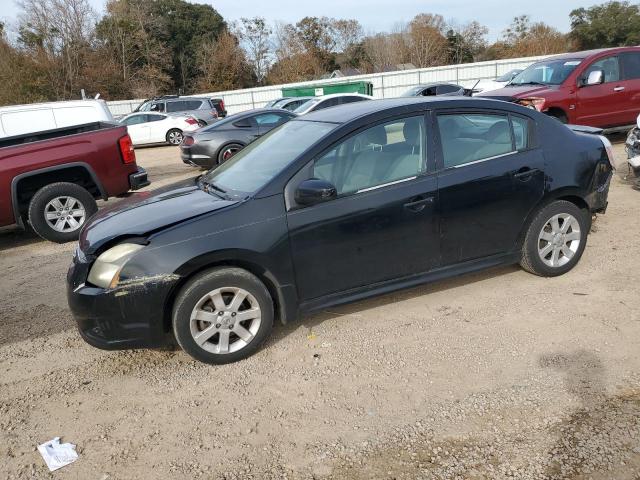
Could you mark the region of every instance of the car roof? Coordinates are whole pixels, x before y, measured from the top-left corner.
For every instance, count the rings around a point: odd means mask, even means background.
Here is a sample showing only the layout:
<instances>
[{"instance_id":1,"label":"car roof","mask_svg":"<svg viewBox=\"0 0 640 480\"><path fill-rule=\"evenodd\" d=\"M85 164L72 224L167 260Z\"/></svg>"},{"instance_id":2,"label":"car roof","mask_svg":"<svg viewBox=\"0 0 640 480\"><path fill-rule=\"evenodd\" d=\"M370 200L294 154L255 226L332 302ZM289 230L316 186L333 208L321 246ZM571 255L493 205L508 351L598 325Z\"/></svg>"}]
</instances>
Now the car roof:
<instances>
[{"instance_id":1,"label":"car roof","mask_svg":"<svg viewBox=\"0 0 640 480\"><path fill-rule=\"evenodd\" d=\"M597 55L604 53L621 53L627 51L640 51L640 47L617 47L613 48L608 48L588 50L570 53L566 53L558 55L553 55L548 57L547 59L541 60L542 61L549 59L556 59L560 60L565 59L585 59Z\"/></svg>"},{"instance_id":2,"label":"car roof","mask_svg":"<svg viewBox=\"0 0 640 480\"><path fill-rule=\"evenodd\" d=\"M428 83L420 84L410 88L411 89L423 88L427 88L435 86L441 86L445 85L458 87L459 88L463 88L463 87L457 84L452 83L448 82L431 82L433 83Z\"/></svg>"},{"instance_id":3,"label":"car roof","mask_svg":"<svg viewBox=\"0 0 640 480\"><path fill-rule=\"evenodd\" d=\"M422 109L414 107L424 106L424 109L443 108L473 108L498 109L512 111L519 107L507 102L485 98L455 97L451 96L445 97L403 97L352 103L333 107L312 112L299 117L294 121L313 121L340 124L344 124L365 116L407 106L406 113Z\"/></svg>"},{"instance_id":4,"label":"car roof","mask_svg":"<svg viewBox=\"0 0 640 480\"><path fill-rule=\"evenodd\" d=\"M328 99L336 97L351 96L355 96L367 98L373 98L373 97L354 92L352 93L347 92L343 93L338 93L323 95L321 96L309 97L309 99L313 99L316 98L321 100Z\"/></svg>"}]
</instances>

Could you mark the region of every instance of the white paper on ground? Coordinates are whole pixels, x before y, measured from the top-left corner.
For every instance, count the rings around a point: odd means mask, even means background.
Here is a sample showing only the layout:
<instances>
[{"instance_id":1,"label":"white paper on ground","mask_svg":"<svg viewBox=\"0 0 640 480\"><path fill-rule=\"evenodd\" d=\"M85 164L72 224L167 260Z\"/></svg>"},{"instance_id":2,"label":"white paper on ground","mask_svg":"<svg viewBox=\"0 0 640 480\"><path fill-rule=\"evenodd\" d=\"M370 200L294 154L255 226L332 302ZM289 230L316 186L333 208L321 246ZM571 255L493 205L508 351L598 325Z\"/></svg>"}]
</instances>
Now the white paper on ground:
<instances>
[{"instance_id":1,"label":"white paper on ground","mask_svg":"<svg viewBox=\"0 0 640 480\"><path fill-rule=\"evenodd\" d=\"M60 444L60 437L56 437L48 442L42 444L37 447L48 467L50 471L54 471L76 461L78 459L78 455L75 450L76 446L69 443Z\"/></svg>"}]
</instances>

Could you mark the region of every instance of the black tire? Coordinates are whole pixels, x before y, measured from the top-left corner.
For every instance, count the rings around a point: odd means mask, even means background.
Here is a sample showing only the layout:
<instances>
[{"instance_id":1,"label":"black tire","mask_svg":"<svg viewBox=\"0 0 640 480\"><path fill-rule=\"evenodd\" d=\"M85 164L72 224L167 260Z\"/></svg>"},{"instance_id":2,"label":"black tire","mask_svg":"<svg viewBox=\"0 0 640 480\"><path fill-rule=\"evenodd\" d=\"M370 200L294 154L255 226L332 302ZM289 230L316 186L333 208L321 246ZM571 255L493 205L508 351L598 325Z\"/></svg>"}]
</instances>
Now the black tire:
<instances>
[{"instance_id":1,"label":"black tire","mask_svg":"<svg viewBox=\"0 0 640 480\"><path fill-rule=\"evenodd\" d=\"M171 144L169 145L177 146L181 144L183 139L183 132L179 129L172 129L167 132L166 139L167 143Z\"/></svg>"},{"instance_id":2,"label":"black tire","mask_svg":"<svg viewBox=\"0 0 640 480\"><path fill-rule=\"evenodd\" d=\"M74 183L59 182L47 185L38 190L31 199L28 210L28 219L31 226L36 233L41 237L52 242L61 243L77 240L81 229L90 217L96 213L98 209L96 201L90 193L84 188ZM66 222L66 226L71 230L65 231L58 231L46 220L45 215L48 211L50 213L57 212L48 204L58 197L66 197L77 200L84 209L85 214L83 218L73 217L74 221L79 224L77 228Z\"/></svg>"},{"instance_id":3,"label":"black tire","mask_svg":"<svg viewBox=\"0 0 640 480\"><path fill-rule=\"evenodd\" d=\"M553 111L553 110L548 113L548 115L554 118L563 124L568 124L568 118L564 112L560 111Z\"/></svg>"},{"instance_id":4,"label":"black tire","mask_svg":"<svg viewBox=\"0 0 640 480\"><path fill-rule=\"evenodd\" d=\"M587 238L591 225L591 218L588 211L580 208L573 203L563 200L557 200L546 205L535 215L528 228L524 239L520 264L525 270L536 275L547 277L559 276L569 271L578 263L585 249ZM579 233L572 229L564 236L558 237L549 231L546 232L550 236L555 238L552 242L540 238L543 228L550 229L550 221L555 215L568 215L575 219L579 227ZM558 242L557 248L574 248L573 256L569 258L562 252L558 253L557 266L550 265L546 262L553 262L555 240ZM570 246L567 239L572 234L579 238L579 244L575 247L572 242ZM544 261L542 257L545 251L545 246L553 248ZM562 225L558 224L561 228L565 225L563 220Z\"/></svg>"},{"instance_id":5,"label":"black tire","mask_svg":"<svg viewBox=\"0 0 640 480\"><path fill-rule=\"evenodd\" d=\"M181 348L193 358L205 363L215 365L231 363L248 357L255 353L268 337L273 327L274 312L272 299L266 287L257 277L243 269L230 267L222 267L209 270L197 275L182 288L176 299L172 314L173 331L176 339ZM205 315L211 313L215 319L222 318L218 324L194 321L195 333L201 333L208 328L215 332L200 346L193 337L191 315L194 310L208 294L219 289L242 289L250 295L241 304L245 310L239 310L240 313L252 307L249 302L256 302L260 310L260 319L252 338L236 351L231 350L243 343L237 334L233 323L227 327L227 322L234 322L229 312L233 311L232 297L225 297L224 316L220 317L222 309L218 309L211 301L202 308ZM226 332L228 328L228 353L219 353L221 334ZM253 320L247 320L241 325L246 331L250 330ZM221 295L233 295L228 292Z\"/></svg>"},{"instance_id":6,"label":"black tire","mask_svg":"<svg viewBox=\"0 0 640 480\"><path fill-rule=\"evenodd\" d=\"M226 161L230 158L236 153L244 147L244 145L237 143L232 143L226 145L222 147L218 153L217 157L218 165L220 165ZM232 152L229 157L228 153Z\"/></svg>"}]
</instances>

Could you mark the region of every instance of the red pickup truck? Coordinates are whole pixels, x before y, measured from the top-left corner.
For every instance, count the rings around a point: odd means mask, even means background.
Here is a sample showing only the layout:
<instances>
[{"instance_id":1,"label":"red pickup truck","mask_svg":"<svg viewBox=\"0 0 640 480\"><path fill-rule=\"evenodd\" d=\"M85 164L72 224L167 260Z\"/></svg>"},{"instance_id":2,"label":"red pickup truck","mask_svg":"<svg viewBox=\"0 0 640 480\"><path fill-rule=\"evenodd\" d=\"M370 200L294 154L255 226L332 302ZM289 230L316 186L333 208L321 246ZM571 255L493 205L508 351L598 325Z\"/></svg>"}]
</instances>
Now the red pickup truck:
<instances>
[{"instance_id":1,"label":"red pickup truck","mask_svg":"<svg viewBox=\"0 0 640 480\"><path fill-rule=\"evenodd\" d=\"M535 63L516 76L506 87L496 90L484 92L477 96L514 102L554 116L564 123L576 124L602 128L613 128L634 124L640 112L640 47L622 47L569 53L551 57Z\"/></svg>"},{"instance_id":2,"label":"red pickup truck","mask_svg":"<svg viewBox=\"0 0 640 480\"><path fill-rule=\"evenodd\" d=\"M88 124L0 139L0 226L16 224L25 228L27 221L37 234L48 240L60 243L77 239L81 228L90 216L97 211L96 199L106 199L149 185L146 172L136 164L136 159L132 144L125 127L109 123L97 122Z\"/></svg>"}]
</instances>

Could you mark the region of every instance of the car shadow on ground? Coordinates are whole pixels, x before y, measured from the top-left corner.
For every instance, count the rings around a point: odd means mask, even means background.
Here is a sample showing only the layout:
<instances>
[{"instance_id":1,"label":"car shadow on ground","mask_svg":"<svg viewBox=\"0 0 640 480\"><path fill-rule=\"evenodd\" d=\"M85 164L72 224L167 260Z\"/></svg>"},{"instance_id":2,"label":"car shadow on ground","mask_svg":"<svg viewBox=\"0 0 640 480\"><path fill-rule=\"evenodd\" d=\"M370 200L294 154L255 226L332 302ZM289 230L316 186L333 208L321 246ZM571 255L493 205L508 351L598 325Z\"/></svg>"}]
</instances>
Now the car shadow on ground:
<instances>
[{"instance_id":1,"label":"car shadow on ground","mask_svg":"<svg viewBox=\"0 0 640 480\"><path fill-rule=\"evenodd\" d=\"M0 228L0 252L11 250L20 247L26 246L40 242L44 242L45 241L30 229L24 230L18 227L12 226L10 227L4 227Z\"/></svg>"},{"instance_id":2,"label":"car shadow on ground","mask_svg":"<svg viewBox=\"0 0 640 480\"><path fill-rule=\"evenodd\" d=\"M606 478L640 478L633 475L632 470L640 467L640 441L637 436L640 431L640 391L627 389L615 395L608 394L605 381L606 371L599 357L593 352L586 350L577 350L570 353L559 353L542 356L538 364L543 368L550 368L563 374L565 387L568 393L580 402L581 406L577 408L566 418L549 429L549 434L558 439L547 453L548 458L545 478L587 478L596 472L607 472Z\"/></svg>"}]
</instances>

